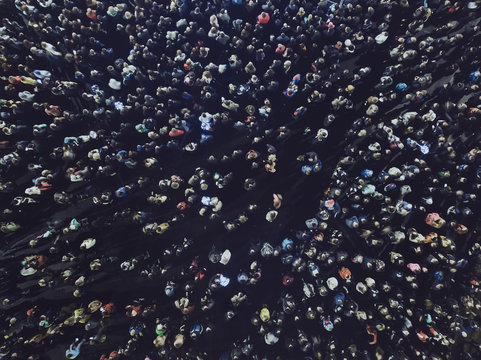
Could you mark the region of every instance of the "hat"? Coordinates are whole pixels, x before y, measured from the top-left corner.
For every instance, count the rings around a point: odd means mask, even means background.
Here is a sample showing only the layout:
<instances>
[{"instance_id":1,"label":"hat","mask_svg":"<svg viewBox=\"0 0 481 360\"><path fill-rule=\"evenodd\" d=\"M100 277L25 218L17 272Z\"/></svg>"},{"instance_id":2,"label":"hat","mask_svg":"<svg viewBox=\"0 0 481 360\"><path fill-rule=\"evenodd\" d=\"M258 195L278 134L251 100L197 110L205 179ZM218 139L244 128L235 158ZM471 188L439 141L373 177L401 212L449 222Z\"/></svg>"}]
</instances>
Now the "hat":
<instances>
[{"instance_id":1,"label":"hat","mask_svg":"<svg viewBox=\"0 0 481 360\"><path fill-rule=\"evenodd\" d=\"M338 280L334 277L329 277L327 281L327 285L330 290L334 290L338 285Z\"/></svg>"},{"instance_id":2,"label":"hat","mask_svg":"<svg viewBox=\"0 0 481 360\"><path fill-rule=\"evenodd\" d=\"M109 81L109 87L115 90L120 90L121 86L121 82L112 78Z\"/></svg>"},{"instance_id":3,"label":"hat","mask_svg":"<svg viewBox=\"0 0 481 360\"><path fill-rule=\"evenodd\" d=\"M88 306L88 311L91 313L93 313L99 310L103 303L98 300L93 300L95 301L90 302Z\"/></svg>"},{"instance_id":4,"label":"hat","mask_svg":"<svg viewBox=\"0 0 481 360\"><path fill-rule=\"evenodd\" d=\"M231 256L231 253L227 248L223 253L221 257L220 262L221 264L226 265L230 260Z\"/></svg>"}]
</instances>

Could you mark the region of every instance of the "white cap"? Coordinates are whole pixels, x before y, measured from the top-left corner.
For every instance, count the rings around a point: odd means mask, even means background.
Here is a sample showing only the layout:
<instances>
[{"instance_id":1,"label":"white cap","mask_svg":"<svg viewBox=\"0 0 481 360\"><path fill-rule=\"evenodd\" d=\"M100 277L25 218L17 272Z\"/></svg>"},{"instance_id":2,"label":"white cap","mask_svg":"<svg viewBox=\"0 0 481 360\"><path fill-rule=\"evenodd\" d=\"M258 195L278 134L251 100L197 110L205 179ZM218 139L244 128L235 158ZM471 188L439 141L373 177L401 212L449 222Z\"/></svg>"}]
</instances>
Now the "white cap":
<instances>
[{"instance_id":1,"label":"white cap","mask_svg":"<svg viewBox=\"0 0 481 360\"><path fill-rule=\"evenodd\" d=\"M333 290L337 288L338 284L338 280L334 277L331 277L327 279L327 285L330 290Z\"/></svg>"},{"instance_id":2,"label":"white cap","mask_svg":"<svg viewBox=\"0 0 481 360\"><path fill-rule=\"evenodd\" d=\"M121 87L121 82L112 78L109 81L109 87L115 90L119 90Z\"/></svg>"},{"instance_id":3,"label":"white cap","mask_svg":"<svg viewBox=\"0 0 481 360\"><path fill-rule=\"evenodd\" d=\"M220 263L224 265L226 265L230 260L231 257L231 253L227 248L223 253L221 257Z\"/></svg>"}]
</instances>

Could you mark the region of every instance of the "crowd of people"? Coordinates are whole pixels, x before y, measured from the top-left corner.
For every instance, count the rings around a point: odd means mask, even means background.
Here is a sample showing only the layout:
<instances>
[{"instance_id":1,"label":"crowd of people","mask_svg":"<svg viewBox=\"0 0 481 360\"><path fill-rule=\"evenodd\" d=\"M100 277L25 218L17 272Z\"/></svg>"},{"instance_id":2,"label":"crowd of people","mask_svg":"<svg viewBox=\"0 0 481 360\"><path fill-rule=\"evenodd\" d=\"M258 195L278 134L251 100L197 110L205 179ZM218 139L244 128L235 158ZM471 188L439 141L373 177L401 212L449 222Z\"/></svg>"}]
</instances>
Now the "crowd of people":
<instances>
[{"instance_id":1,"label":"crowd of people","mask_svg":"<svg viewBox=\"0 0 481 360\"><path fill-rule=\"evenodd\" d=\"M1 206L0 359L241 359L475 359L481 357L481 264L479 222L481 187L481 16L481 1L423 0L265 0L135 0L117 3L99 0L1 0L0 55L2 89L0 103L0 202Z\"/></svg>"}]
</instances>

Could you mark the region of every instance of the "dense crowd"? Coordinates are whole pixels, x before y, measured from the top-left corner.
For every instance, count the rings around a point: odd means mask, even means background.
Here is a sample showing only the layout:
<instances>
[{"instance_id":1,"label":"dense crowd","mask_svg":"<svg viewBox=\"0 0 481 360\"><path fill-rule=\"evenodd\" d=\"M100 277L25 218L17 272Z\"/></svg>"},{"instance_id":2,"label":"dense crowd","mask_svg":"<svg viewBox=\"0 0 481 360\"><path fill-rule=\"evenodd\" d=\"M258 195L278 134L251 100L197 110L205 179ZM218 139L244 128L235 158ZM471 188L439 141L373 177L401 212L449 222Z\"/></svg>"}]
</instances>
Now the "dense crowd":
<instances>
[{"instance_id":1,"label":"dense crowd","mask_svg":"<svg viewBox=\"0 0 481 360\"><path fill-rule=\"evenodd\" d=\"M170 1L134 0L121 3L97 0L1 0L0 55L2 86L0 108L0 245L0 359L244 359L472 359L481 358L481 300L480 207L481 185L481 32L480 1L420 0L265 0L174 0Z\"/></svg>"}]
</instances>

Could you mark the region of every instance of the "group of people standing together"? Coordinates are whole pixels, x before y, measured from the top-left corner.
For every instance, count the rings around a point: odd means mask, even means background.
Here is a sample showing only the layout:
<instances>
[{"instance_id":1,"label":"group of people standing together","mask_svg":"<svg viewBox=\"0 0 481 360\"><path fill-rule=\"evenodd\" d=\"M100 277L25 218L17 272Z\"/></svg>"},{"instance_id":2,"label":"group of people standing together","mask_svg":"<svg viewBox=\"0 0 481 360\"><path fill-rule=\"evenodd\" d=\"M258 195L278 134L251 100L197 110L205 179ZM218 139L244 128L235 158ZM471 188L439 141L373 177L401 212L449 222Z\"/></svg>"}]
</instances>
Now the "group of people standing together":
<instances>
[{"instance_id":1,"label":"group of people standing together","mask_svg":"<svg viewBox=\"0 0 481 360\"><path fill-rule=\"evenodd\" d=\"M223 359L475 359L481 356L480 297L481 270L479 220L481 188L481 34L480 1L420 0L319 0L181 0L173 1L134 0L121 3L97 0L6 0L1 2L0 47L1 80L0 119L0 200L1 208L0 359Z\"/></svg>"}]
</instances>

